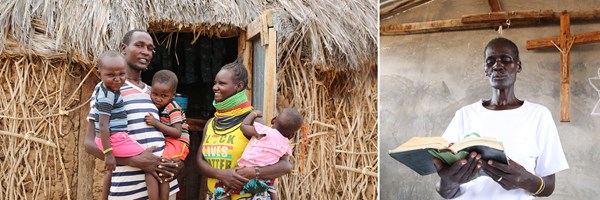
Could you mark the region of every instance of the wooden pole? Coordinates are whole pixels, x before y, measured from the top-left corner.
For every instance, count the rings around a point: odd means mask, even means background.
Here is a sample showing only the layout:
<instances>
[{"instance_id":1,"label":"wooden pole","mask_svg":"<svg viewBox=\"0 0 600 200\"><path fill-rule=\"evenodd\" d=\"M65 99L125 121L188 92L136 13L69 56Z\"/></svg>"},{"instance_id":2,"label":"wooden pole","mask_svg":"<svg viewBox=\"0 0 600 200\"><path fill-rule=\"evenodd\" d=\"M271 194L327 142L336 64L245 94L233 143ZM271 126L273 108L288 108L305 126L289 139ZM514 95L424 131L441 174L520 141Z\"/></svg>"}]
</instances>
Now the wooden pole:
<instances>
[{"instance_id":1,"label":"wooden pole","mask_svg":"<svg viewBox=\"0 0 600 200\"><path fill-rule=\"evenodd\" d=\"M490 7L490 11L493 12L498 12L502 10L499 0L488 0L488 3Z\"/></svg>"},{"instance_id":2,"label":"wooden pole","mask_svg":"<svg viewBox=\"0 0 600 200\"><path fill-rule=\"evenodd\" d=\"M77 188L76 199L90 199L93 195L93 185L94 181L92 177L94 177L95 158L87 153L84 146L85 137L87 129L88 122L87 117L90 110L89 104L80 108L79 114L80 124L77 149L78 147L78 158L77 181ZM81 95L80 99L83 101L91 98L92 93L95 86L99 81L98 77L92 75L83 83L81 90ZM93 68L88 70L94 70Z\"/></svg>"}]
</instances>

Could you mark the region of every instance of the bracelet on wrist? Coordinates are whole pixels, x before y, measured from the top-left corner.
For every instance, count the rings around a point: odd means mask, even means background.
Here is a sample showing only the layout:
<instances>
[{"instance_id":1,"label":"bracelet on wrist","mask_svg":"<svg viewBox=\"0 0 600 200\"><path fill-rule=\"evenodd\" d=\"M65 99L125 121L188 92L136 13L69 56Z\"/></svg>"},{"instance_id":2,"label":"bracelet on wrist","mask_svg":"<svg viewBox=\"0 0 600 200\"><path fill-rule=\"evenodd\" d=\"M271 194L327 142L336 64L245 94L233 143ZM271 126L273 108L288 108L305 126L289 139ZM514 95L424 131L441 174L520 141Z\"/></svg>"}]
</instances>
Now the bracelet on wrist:
<instances>
[{"instance_id":1,"label":"bracelet on wrist","mask_svg":"<svg viewBox=\"0 0 600 200\"><path fill-rule=\"evenodd\" d=\"M255 179L259 179L260 172L258 167L254 166L256 167L254 167L256 176Z\"/></svg>"},{"instance_id":2,"label":"bracelet on wrist","mask_svg":"<svg viewBox=\"0 0 600 200\"><path fill-rule=\"evenodd\" d=\"M537 191L536 192L531 194L532 196L536 196L540 194L545 188L545 184L543 178L539 176L537 176L540 180L540 185Z\"/></svg>"},{"instance_id":3,"label":"bracelet on wrist","mask_svg":"<svg viewBox=\"0 0 600 200\"><path fill-rule=\"evenodd\" d=\"M113 150L111 146L110 148L104 150L103 152L105 155Z\"/></svg>"}]
</instances>

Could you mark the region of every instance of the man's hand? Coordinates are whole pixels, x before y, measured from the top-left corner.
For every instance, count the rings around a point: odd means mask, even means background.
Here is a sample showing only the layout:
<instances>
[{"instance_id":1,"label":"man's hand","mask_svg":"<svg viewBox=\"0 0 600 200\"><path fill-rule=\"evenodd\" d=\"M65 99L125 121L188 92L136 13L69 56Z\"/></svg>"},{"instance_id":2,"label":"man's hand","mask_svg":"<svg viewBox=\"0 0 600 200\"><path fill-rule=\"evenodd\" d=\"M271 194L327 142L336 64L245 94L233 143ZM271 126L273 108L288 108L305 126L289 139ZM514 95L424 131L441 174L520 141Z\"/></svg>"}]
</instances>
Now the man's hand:
<instances>
[{"instance_id":1,"label":"man's hand","mask_svg":"<svg viewBox=\"0 0 600 200\"><path fill-rule=\"evenodd\" d=\"M156 146L151 146L153 147L148 148L141 153L141 154L136 156L130 157L126 160L129 162L123 164L130 166L142 169L145 173L149 173L150 174L158 180L160 180L159 176L158 175L160 169L158 168L161 158L157 156L152 153L156 148Z\"/></svg>"},{"instance_id":2,"label":"man's hand","mask_svg":"<svg viewBox=\"0 0 600 200\"><path fill-rule=\"evenodd\" d=\"M162 158L158 168L160 168L159 172L159 176L162 178L160 180L164 182L170 181L176 178L183 168L184 167L184 163L181 159L176 158L172 160L170 159Z\"/></svg>"}]
</instances>

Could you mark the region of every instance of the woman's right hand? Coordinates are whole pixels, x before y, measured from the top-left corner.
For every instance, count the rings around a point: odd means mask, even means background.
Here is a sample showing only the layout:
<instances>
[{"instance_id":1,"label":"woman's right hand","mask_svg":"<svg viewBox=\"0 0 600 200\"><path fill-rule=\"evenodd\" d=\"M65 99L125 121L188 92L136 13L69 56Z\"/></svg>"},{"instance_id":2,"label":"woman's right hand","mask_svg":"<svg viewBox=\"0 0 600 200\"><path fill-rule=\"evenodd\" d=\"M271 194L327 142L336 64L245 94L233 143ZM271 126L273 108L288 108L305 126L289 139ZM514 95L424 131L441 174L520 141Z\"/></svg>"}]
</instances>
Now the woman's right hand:
<instances>
[{"instance_id":1,"label":"woman's right hand","mask_svg":"<svg viewBox=\"0 0 600 200\"><path fill-rule=\"evenodd\" d=\"M464 183L469 182L474 175L480 170L482 163L481 156L475 152L471 152L466 159L462 159L450 166L445 165L438 158L433 158L433 162L439 175L441 179L440 184L438 191L442 197L447 198L453 198L459 196L459 189L460 185Z\"/></svg>"},{"instance_id":2,"label":"woman's right hand","mask_svg":"<svg viewBox=\"0 0 600 200\"><path fill-rule=\"evenodd\" d=\"M235 189L242 189L245 184L249 182L249 179L246 178L236 173L235 168L231 168L229 169L223 170L222 173L221 177L217 178L224 184L230 188Z\"/></svg>"},{"instance_id":3,"label":"woman's right hand","mask_svg":"<svg viewBox=\"0 0 600 200\"><path fill-rule=\"evenodd\" d=\"M444 165L439 159L435 158L433 162L437 170L438 174L442 180L442 183L446 181L449 184L456 184L460 185L469 181L481 167L482 163L481 159L481 155L479 155L475 152L471 152L466 159L462 159L455 163L451 166Z\"/></svg>"}]
</instances>

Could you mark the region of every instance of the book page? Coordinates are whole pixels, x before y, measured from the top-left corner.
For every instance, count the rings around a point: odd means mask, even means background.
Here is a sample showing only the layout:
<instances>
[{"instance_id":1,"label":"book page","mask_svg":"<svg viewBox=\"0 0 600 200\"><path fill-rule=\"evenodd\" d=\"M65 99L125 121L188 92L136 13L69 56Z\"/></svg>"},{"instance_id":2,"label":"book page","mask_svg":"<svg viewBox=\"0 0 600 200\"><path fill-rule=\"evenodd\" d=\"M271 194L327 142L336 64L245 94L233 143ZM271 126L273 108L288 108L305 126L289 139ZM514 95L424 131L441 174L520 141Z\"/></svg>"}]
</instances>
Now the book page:
<instances>
[{"instance_id":1,"label":"book page","mask_svg":"<svg viewBox=\"0 0 600 200\"><path fill-rule=\"evenodd\" d=\"M473 146L485 146L503 151L504 150L503 146L501 142L497 141L495 137L471 137L459 141L454 144L450 147L448 149L455 153L463 149Z\"/></svg>"},{"instance_id":2,"label":"book page","mask_svg":"<svg viewBox=\"0 0 600 200\"><path fill-rule=\"evenodd\" d=\"M438 149L442 149L447 148L448 143L449 143L445 138L439 137L414 137L409 140L395 149L390 151L391 152L397 152L410 150L421 149L431 148Z\"/></svg>"}]
</instances>

